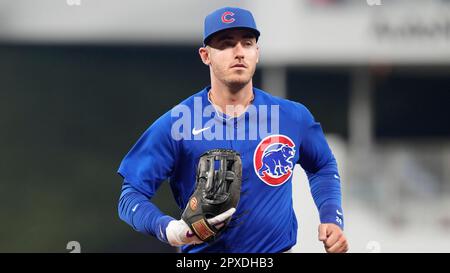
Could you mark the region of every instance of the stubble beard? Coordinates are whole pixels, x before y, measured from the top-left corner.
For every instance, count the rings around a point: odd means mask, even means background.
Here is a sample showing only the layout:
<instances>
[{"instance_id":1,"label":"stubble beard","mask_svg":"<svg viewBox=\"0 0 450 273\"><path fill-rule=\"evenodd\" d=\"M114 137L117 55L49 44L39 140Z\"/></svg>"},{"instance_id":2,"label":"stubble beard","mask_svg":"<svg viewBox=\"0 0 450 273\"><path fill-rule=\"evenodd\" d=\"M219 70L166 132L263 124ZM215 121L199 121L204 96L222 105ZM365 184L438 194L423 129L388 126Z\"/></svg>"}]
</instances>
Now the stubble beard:
<instances>
[{"instance_id":1,"label":"stubble beard","mask_svg":"<svg viewBox=\"0 0 450 273\"><path fill-rule=\"evenodd\" d=\"M249 76L245 77L231 77L227 79L224 79L223 82L229 89L233 94L235 94L239 92L241 90L247 85L249 84L252 79L254 72L254 70Z\"/></svg>"}]
</instances>

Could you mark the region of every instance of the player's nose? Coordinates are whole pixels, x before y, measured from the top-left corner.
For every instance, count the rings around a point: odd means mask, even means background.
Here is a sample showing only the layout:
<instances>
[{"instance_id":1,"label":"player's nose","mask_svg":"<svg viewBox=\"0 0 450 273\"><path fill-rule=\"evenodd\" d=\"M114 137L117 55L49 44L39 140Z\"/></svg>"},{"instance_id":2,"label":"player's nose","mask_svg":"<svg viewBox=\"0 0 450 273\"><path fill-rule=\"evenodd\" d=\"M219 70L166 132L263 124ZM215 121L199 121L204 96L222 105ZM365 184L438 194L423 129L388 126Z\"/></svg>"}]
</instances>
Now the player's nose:
<instances>
[{"instance_id":1,"label":"player's nose","mask_svg":"<svg viewBox=\"0 0 450 273\"><path fill-rule=\"evenodd\" d=\"M234 47L234 50L235 58L239 58L240 59L244 58L244 49L242 43L239 42L238 41Z\"/></svg>"}]
</instances>

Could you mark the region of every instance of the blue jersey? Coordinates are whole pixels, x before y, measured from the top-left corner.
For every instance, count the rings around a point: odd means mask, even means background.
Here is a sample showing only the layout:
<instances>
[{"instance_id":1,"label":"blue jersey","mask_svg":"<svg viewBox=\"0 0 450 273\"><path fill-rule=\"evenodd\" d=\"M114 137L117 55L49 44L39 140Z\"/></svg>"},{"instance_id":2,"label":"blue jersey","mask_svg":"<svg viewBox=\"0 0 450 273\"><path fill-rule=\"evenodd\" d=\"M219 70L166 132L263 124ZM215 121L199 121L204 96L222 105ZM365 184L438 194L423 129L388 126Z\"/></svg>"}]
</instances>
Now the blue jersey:
<instances>
[{"instance_id":1,"label":"blue jersey","mask_svg":"<svg viewBox=\"0 0 450 273\"><path fill-rule=\"evenodd\" d=\"M306 107L299 103L273 96L257 88L253 88L254 100L246 112L238 117L228 117L215 109L208 98L209 86L185 100L162 116L151 125L132 148L123 160L118 171L125 181L119 208L120 217L139 231L156 236L165 242L165 228L172 218L161 213L149 200L155 193L162 182L168 179L173 195L180 210L184 210L189 199L194 190L197 166L200 156L208 150L220 148L235 150L240 153L243 169L241 195L238 206L230 224L214 242L181 247L183 252L228 252L269 253L285 251L296 244L297 232L297 222L293 207L292 192L292 177L295 164L300 164L308 176L312 195L319 212L321 223L334 223L343 228L340 181L336 161L327 143L320 125L313 117Z\"/></svg>"}]
</instances>

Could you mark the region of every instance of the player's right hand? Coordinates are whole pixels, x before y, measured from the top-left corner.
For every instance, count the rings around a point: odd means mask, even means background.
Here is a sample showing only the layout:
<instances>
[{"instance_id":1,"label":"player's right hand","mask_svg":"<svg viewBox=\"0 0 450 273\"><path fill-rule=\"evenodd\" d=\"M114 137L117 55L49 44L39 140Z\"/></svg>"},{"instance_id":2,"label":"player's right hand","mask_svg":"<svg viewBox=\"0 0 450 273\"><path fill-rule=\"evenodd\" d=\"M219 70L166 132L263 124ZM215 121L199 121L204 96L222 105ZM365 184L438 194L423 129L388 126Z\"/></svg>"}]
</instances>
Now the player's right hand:
<instances>
[{"instance_id":1,"label":"player's right hand","mask_svg":"<svg viewBox=\"0 0 450 273\"><path fill-rule=\"evenodd\" d=\"M174 220L170 221L166 229L166 237L168 241L171 246L180 246L190 244L200 244L204 242L198 238L191 230L184 220L180 219L181 220ZM232 208L216 216L207 220L209 224L214 225L219 230L224 224L223 222L232 216L236 210L235 208Z\"/></svg>"}]
</instances>

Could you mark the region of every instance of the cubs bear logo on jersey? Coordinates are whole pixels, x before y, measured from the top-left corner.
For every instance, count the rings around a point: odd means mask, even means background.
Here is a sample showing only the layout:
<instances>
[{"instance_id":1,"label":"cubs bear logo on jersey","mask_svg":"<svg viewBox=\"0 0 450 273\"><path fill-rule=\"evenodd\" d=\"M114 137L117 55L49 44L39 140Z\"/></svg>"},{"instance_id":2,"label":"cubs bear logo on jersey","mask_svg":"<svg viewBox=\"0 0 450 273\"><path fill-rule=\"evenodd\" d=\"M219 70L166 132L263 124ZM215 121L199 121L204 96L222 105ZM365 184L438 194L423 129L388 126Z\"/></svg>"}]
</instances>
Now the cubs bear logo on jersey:
<instances>
[{"instance_id":1,"label":"cubs bear logo on jersey","mask_svg":"<svg viewBox=\"0 0 450 273\"><path fill-rule=\"evenodd\" d=\"M288 137L284 135L272 135L261 140L256 149L254 155L254 167L256 174L262 181L271 186L279 186L285 183L292 175L294 167L292 160L295 155L295 143Z\"/></svg>"}]
</instances>

